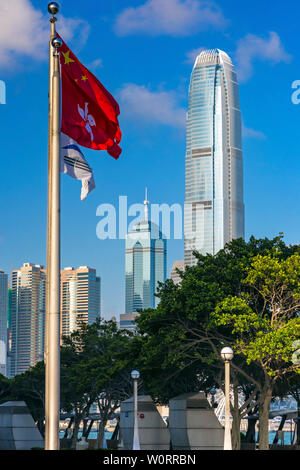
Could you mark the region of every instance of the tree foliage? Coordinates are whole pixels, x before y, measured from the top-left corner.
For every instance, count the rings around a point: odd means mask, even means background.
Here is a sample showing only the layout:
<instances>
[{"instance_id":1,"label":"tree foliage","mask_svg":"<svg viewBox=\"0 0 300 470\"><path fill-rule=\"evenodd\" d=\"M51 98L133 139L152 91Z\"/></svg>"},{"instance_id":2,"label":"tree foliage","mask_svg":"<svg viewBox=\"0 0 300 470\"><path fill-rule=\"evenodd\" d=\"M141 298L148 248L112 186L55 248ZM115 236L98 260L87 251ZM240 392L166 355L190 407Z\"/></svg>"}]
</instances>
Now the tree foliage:
<instances>
[{"instance_id":1,"label":"tree foliage","mask_svg":"<svg viewBox=\"0 0 300 470\"><path fill-rule=\"evenodd\" d=\"M72 444L75 448L80 423L88 416L92 404L97 402L100 412L98 446L101 447L105 424L122 402L132 394L130 375L131 368L138 368L143 379L144 393L149 393L158 402L167 403L170 398L185 392L203 390L207 391L213 386L224 387L224 365L220 356L221 347L231 346L235 353L231 369L231 381L233 388L234 401L232 405L234 449L240 446L240 419L259 411L260 425L260 448L265 449L268 445L267 428L270 402L275 393L286 394L291 387L298 398L300 365L292 359L296 342L300 336L300 265L299 246L286 246L281 237L257 240L252 236L248 242L238 239L228 244L214 256L195 253L198 263L181 274L181 285L175 285L171 279L160 285L158 295L160 302L157 308L142 311L137 321L138 335L118 329L116 323L99 320L90 326L82 324L80 329L64 338L61 350L61 411L75 414L75 424ZM6 396L26 401L42 432L44 420L44 363L39 363L33 368L8 382L0 377L3 384L0 399L4 400ZM244 402L241 406L238 401L238 393L243 393ZM253 426L249 434L253 435Z\"/></svg>"},{"instance_id":2,"label":"tree foliage","mask_svg":"<svg viewBox=\"0 0 300 470\"><path fill-rule=\"evenodd\" d=\"M232 346L236 354L232 364L232 379L237 391L247 384L252 390L241 410L234 404L235 419L239 420L260 404L261 421L268 415L270 394L271 398L275 378L298 370L291 362L293 342L299 335L299 250L298 246L286 246L281 238L257 240L252 236L248 243L241 239L233 241L215 255L204 256L196 253L197 265L188 268L181 276L181 285L176 285L170 280L161 286L158 295L160 302L156 309L143 311L138 321L138 330L141 335L140 345L143 373L149 378L148 382L151 387L151 369L154 365L154 393L159 393L160 383L168 390L168 385L187 373L204 379L203 388L213 380L221 386L223 366L219 353L224 345ZM265 433L261 430L260 434L266 439ZM265 447L265 441L260 446Z\"/></svg>"},{"instance_id":3,"label":"tree foliage","mask_svg":"<svg viewBox=\"0 0 300 470\"><path fill-rule=\"evenodd\" d=\"M97 402L101 417L99 424L99 447L104 434L104 428L110 416L119 406L120 402L131 395L132 387L128 362L126 351L129 347L130 337L127 332L118 330L116 323L112 321L105 321L98 319L93 325L81 325L80 329L72 333L69 337L65 337L61 353L61 406L64 411L75 411L75 431L73 435L73 448L76 444L79 423L87 416L93 403Z\"/></svg>"},{"instance_id":4,"label":"tree foliage","mask_svg":"<svg viewBox=\"0 0 300 470\"><path fill-rule=\"evenodd\" d=\"M45 369L43 361L36 364L36 365L25 372L16 376L10 380L10 390L9 399L15 401L25 401L43 437L45 432L44 426L45 410Z\"/></svg>"}]
</instances>

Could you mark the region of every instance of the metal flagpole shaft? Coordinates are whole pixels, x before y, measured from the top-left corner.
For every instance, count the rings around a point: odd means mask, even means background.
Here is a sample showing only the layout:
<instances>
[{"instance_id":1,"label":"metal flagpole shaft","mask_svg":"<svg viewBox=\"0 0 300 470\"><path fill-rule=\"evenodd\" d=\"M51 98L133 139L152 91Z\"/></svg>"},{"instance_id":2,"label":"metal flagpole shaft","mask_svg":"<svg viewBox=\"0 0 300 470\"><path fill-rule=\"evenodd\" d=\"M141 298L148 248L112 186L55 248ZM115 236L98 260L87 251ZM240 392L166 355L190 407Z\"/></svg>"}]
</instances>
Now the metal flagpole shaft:
<instances>
[{"instance_id":1,"label":"metal flagpole shaft","mask_svg":"<svg viewBox=\"0 0 300 470\"><path fill-rule=\"evenodd\" d=\"M51 43L50 50L50 74L49 107L49 121L50 125L49 132L49 163L48 186L48 216L47 239L47 286L46 355L45 417L45 429L46 433L45 444L46 450L59 450L59 423L60 401L60 80L59 57L58 49L62 40L53 38ZM53 1L48 7L49 13L52 7L56 14L59 6ZM50 31L55 33L55 28Z\"/></svg>"},{"instance_id":2,"label":"metal flagpole shaft","mask_svg":"<svg viewBox=\"0 0 300 470\"><path fill-rule=\"evenodd\" d=\"M47 221L47 266L51 265L50 264L50 239L51 230L50 225L51 219L50 215L51 199L51 168L52 164L51 157L51 140L52 110L52 87L53 65L53 59L54 49L52 45L52 41L56 35L55 26L56 19L54 16L50 21L51 25L51 29L49 45L49 109L48 130L49 128L48 137L48 198ZM45 370L46 376L45 383L47 384L49 380L47 376L48 372L47 362L48 358L48 333L49 329L48 324L49 288L49 279L47 275L46 290L46 317L45 340L45 349L44 358L46 366ZM49 435L48 428L48 419L46 419L45 425L45 429L46 443L45 441L46 449L48 446L47 439ZM46 387L45 400L45 407L48 411L48 396L47 389Z\"/></svg>"},{"instance_id":3,"label":"metal flagpole shaft","mask_svg":"<svg viewBox=\"0 0 300 470\"><path fill-rule=\"evenodd\" d=\"M51 135L52 139L51 146L51 162L50 177L51 183L49 215L50 228L49 239L49 266L47 266L47 273L49 285L48 312L48 319L47 323L48 329L47 343L48 355L46 365L47 370L46 375L47 381L46 388L48 408L46 414L48 434L46 440L49 447L48 450L57 450L59 447L59 406L60 384L60 273L60 162L59 158L60 148L60 83L59 60L59 54L55 51L52 85L52 118Z\"/></svg>"}]
</instances>

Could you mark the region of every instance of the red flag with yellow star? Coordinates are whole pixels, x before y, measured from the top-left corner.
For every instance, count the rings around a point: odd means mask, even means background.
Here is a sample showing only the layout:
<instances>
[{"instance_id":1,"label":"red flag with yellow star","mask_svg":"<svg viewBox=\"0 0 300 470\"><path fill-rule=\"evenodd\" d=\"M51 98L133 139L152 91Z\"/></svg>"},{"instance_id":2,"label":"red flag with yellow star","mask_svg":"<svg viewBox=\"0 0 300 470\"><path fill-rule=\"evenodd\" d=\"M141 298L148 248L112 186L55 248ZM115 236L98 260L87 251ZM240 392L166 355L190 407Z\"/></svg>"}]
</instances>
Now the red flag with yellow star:
<instances>
[{"instance_id":1,"label":"red flag with yellow star","mask_svg":"<svg viewBox=\"0 0 300 470\"><path fill-rule=\"evenodd\" d=\"M63 41L60 51L61 72L62 80L62 110L61 131L77 142L81 146L97 150L105 150L117 160L121 152L119 145L121 138L121 133L118 121L118 116L120 112L118 104L112 96L95 76L80 62Z\"/></svg>"}]
</instances>

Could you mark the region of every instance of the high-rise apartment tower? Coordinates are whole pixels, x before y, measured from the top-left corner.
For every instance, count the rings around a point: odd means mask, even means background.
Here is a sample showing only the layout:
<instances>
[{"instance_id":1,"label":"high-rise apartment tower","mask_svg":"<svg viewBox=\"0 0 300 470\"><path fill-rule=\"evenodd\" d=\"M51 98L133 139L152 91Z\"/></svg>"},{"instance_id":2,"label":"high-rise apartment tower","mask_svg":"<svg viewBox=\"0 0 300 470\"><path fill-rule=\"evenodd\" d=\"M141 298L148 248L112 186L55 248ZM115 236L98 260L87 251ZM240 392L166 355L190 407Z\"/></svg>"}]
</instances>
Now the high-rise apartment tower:
<instances>
[{"instance_id":1,"label":"high-rise apartment tower","mask_svg":"<svg viewBox=\"0 0 300 470\"><path fill-rule=\"evenodd\" d=\"M7 338L8 340L7 331L7 326L8 304L8 276L2 271L0 271L0 374L7 376Z\"/></svg>"},{"instance_id":2,"label":"high-rise apartment tower","mask_svg":"<svg viewBox=\"0 0 300 470\"><path fill-rule=\"evenodd\" d=\"M46 272L43 266L28 263L24 263L23 267L12 272L12 278L11 319L11 365L10 377L22 373L40 361L44 359L45 318L45 300Z\"/></svg>"},{"instance_id":3,"label":"high-rise apartment tower","mask_svg":"<svg viewBox=\"0 0 300 470\"><path fill-rule=\"evenodd\" d=\"M77 269L72 267L68 267L61 271L61 335L67 336L71 333L79 328L81 323L90 324L94 323L101 313L101 279L96 274L96 270L86 266L82 266Z\"/></svg>"}]
</instances>

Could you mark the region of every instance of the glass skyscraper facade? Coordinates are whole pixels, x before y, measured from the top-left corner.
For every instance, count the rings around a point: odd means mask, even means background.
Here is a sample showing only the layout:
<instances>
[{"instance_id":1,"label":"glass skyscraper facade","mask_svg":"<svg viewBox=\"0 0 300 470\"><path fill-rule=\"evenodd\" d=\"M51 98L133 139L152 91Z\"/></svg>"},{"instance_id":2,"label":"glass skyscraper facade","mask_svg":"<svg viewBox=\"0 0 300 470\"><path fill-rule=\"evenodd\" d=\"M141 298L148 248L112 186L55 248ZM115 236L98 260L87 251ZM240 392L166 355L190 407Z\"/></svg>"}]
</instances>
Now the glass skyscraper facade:
<instances>
[{"instance_id":1,"label":"glass skyscraper facade","mask_svg":"<svg viewBox=\"0 0 300 470\"><path fill-rule=\"evenodd\" d=\"M193 255L194 250L198 251L203 254L216 254L225 244L233 239L244 237L243 169L243 163L241 133L241 117L237 77L231 60L225 52L218 50L202 51L195 62L190 81L186 141L186 189L184 223L185 233L185 265L194 265L196 260Z\"/></svg>"},{"instance_id":2,"label":"glass skyscraper facade","mask_svg":"<svg viewBox=\"0 0 300 470\"><path fill-rule=\"evenodd\" d=\"M133 227L132 231L127 234L126 239L126 259L125 266L126 272L125 313L130 314L135 312L139 309L154 308L157 306L159 299L154 295L157 291L158 283L166 281L166 263L167 249L166 240L163 236L157 225L148 220L148 213L146 209L146 220L138 223Z\"/></svg>"}]
</instances>

